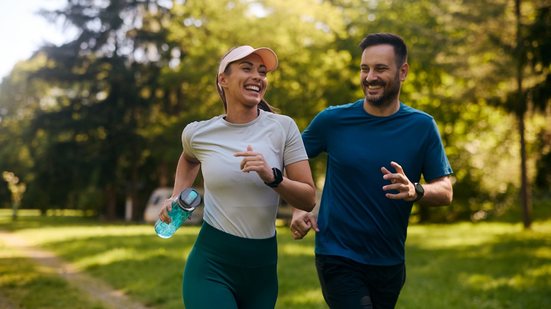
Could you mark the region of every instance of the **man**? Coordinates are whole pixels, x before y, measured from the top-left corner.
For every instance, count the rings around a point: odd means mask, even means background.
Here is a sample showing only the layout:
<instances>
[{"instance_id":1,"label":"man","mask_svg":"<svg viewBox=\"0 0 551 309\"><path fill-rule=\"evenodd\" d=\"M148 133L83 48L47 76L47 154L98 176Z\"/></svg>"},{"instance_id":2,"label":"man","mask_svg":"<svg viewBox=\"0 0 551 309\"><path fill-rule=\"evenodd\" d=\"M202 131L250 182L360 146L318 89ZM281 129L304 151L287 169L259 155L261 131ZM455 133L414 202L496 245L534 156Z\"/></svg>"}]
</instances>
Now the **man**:
<instances>
[{"instance_id":1,"label":"man","mask_svg":"<svg viewBox=\"0 0 551 309\"><path fill-rule=\"evenodd\" d=\"M394 308L405 279L405 258L404 251L409 217L414 201L427 205L450 205L453 193L450 177L452 170L445 153L435 121L430 115L412 108L400 102L399 97L401 85L408 73L407 48L403 40L395 34L379 33L367 35L360 44L362 51L360 70L360 81L365 97L355 102L327 108L316 116L302 134L308 155L311 159L322 152L328 153L326 179L318 214L298 210L293 213L291 228L294 239L302 239L312 227L316 232L316 265L323 294L326 302L332 309L375 308ZM425 181L424 185L420 183L421 173Z\"/></svg>"}]
</instances>

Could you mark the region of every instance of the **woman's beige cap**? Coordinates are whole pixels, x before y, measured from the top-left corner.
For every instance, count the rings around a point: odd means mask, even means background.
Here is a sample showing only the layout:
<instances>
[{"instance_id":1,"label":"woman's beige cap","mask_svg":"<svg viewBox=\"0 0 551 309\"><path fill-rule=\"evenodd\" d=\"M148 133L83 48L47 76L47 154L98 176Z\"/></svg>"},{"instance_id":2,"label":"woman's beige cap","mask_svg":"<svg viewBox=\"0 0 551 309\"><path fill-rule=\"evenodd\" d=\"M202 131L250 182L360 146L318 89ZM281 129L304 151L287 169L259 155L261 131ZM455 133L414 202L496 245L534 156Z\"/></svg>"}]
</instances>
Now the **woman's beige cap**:
<instances>
[{"instance_id":1,"label":"woman's beige cap","mask_svg":"<svg viewBox=\"0 0 551 309\"><path fill-rule=\"evenodd\" d=\"M264 47L256 48L257 49L247 45L237 47L232 50L226 55L224 57L220 63L218 71L218 74L224 72L226 68L229 64L233 62L244 58L251 54L255 53L261 57L263 62L266 67L268 72L273 71L277 68L278 64L278 60L277 56L274 51L269 48Z\"/></svg>"}]
</instances>

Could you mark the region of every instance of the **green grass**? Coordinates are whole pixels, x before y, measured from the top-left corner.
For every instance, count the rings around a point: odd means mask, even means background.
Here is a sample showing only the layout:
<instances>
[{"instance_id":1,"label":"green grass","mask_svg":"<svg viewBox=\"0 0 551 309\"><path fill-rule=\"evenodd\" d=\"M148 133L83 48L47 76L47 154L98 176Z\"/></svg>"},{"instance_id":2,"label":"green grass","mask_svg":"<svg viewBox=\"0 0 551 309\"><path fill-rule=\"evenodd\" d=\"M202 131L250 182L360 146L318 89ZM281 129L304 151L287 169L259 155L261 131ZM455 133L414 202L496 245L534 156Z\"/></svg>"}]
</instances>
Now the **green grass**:
<instances>
[{"instance_id":1,"label":"green grass","mask_svg":"<svg viewBox=\"0 0 551 309\"><path fill-rule=\"evenodd\" d=\"M66 281L61 278L56 274L50 272L38 266L31 261L21 256L20 251L9 248L0 242L0 293L2 297L8 297L11 305L17 304L18 308L31 308L52 309L67 308L90 309L104 309L97 300L91 300L75 288L68 285Z\"/></svg>"},{"instance_id":2,"label":"green grass","mask_svg":"<svg viewBox=\"0 0 551 309\"><path fill-rule=\"evenodd\" d=\"M536 223L532 231L523 231L521 224L490 223L423 226L413 226L409 232L407 251L407 260L408 278L397 308L551 308L551 221Z\"/></svg>"},{"instance_id":3,"label":"green grass","mask_svg":"<svg viewBox=\"0 0 551 309\"><path fill-rule=\"evenodd\" d=\"M407 281L396 308L551 308L551 220L535 222L532 231L524 231L519 223L463 223L439 225L414 225L410 227L407 244ZM180 229L174 237L166 240L156 237L150 224L104 224L77 216L40 217L28 212L13 224L7 210L0 210L0 229L10 230L38 246L51 250L93 276L100 278L149 306L160 309L182 308L181 291L182 273L186 258L198 232L198 227L187 226ZM313 259L313 234L301 241L293 241L285 227L278 230L279 252L279 296L276 309L326 308L319 287ZM44 295L42 289L49 288L52 295L57 290L67 291L67 286L50 275L42 274L27 261L20 260L23 264L12 269L13 258L2 254L0 261L0 289L10 288L9 294ZM9 274L20 273L22 277L46 276L48 278L31 285L9 283ZM55 308L46 304L24 306L24 308ZM97 308L94 304L86 303L79 308ZM57 304L56 308L75 308ZM18 296L13 302L20 302L22 298Z\"/></svg>"}]
</instances>

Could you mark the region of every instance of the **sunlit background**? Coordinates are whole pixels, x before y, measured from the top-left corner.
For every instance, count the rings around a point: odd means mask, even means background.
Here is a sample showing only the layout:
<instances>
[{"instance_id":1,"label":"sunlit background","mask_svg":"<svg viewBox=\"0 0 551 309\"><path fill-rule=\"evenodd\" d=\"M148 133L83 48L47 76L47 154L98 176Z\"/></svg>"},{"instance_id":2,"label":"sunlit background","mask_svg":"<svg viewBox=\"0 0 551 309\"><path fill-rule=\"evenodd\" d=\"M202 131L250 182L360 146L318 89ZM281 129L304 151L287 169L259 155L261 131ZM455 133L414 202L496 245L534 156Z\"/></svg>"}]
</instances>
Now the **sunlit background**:
<instances>
[{"instance_id":1,"label":"sunlit background","mask_svg":"<svg viewBox=\"0 0 551 309\"><path fill-rule=\"evenodd\" d=\"M278 53L280 68L269 75L270 89L266 95L268 101L295 120L301 130L325 107L355 101L363 95L358 83L359 42L368 32L396 32L409 44L409 74L401 89L400 100L435 117L454 172L454 205L436 210L415 206L411 222L470 220L477 221L514 211L530 227L532 201L548 200L551 175L550 89L549 2L542 0L523 1L497 0L491 5L469 0L459 5L454 1L379 1L265 0L175 1L34 0L30 1L3 1L0 5L1 36L0 89L0 206L13 209L35 207L33 200L40 199L40 210L63 208L91 211L100 218L141 220L149 198L156 189L171 187L176 160L181 150L178 137L186 123L224 113L212 80L219 58L231 47L244 44L271 47ZM323 158L310 162L319 188L324 185L324 162Z\"/></svg>"},{"instance_id":2,"label":"sunlit background","mask_svg":"<svg viewBox=\"0 0 551 309\"><path fill-rule=\"evenodd\" d=\"M70 38L70 31L63 31L63 25L48 22L46 19L38 14L39 9L46 9L48 10L61 8L65 4L65 0L33 0L17 1L19 0L0 1L0 44L1 48L0 65L0 77L5 77L17 62L28 58L43 44L47 42L59 44Z\"/></svg>"},{"instance_id":3,"label":"sunlit background","mask_svg":"<svg viewBox=\"0 0 551 309\"><path fill-rule=\"evenodd\" d=\"M172 309L181 308L179 281L185 253L191 249L198 228L189 222L171 241L155 237L151 223L157 218L159 202L171 191L176 163L181 152L180 134L188 123L224 113L213 82L220 57L232 46L244 44L273 47L281 61L278 70L269 74L268 101L295 120L301 131L324 107L352 102L363 96L359 86L359 41L369 32L395 32L408 43L410 71L399 96L404 103L431 114L436 121L454 173L454 199L451 206L432 208L414 205L407 244L408 280L398 308L551 308L551 103L551 5L549 0L392 0L1 0L0 5L0 291L0 308L75 308L94 308L101 297L86 298L87 289L72 289L58 275L60 269L35 267L25 256L25 246L9 246L1 237L16 237L26 243L55 253L75 266L153 308ZM291 207L282 203L278 213L280 293L277 308L325 308L313 264L314 235L300 242L292 240L286 227ZM68 19L51 23L36 13L41 9L62 9ZM325 157L310 161L319 190L325 178ZM5 307L6 298L15 305Z\"/></svg>"}]
</instances>

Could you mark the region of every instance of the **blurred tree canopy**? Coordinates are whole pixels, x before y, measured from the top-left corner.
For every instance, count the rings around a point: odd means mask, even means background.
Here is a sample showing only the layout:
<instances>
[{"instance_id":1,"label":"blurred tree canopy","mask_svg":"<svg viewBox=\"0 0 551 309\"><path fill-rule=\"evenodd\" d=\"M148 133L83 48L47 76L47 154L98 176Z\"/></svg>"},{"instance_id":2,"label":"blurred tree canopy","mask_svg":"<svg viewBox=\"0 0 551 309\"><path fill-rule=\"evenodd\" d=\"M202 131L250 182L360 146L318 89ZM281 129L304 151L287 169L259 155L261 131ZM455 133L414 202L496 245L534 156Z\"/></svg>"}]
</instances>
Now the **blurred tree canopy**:
<instances>
[{"instance_id":1,"label":"blurred tree canopy","mask_svg":"<svg viewBox=\"0 0 551 309\"><path fill-rule=\"evenodd\" d=\"M231 47L239 45L266 46L276 50L281 66L269 76L270 86L266 100L294 119L302 130L322 108L354 101L362 96L359 81L360 40L369 32L392 32L403 36L409 48L410 74L403 87L402 101L433 115L438 123L455 175L453 206L435 209L415 209L415 217L420 221L470 219L481 213L498 214L517 204L521 181L519 132L514 111L523 110L526 116L525 137L527 175L538 193L550 195L551 175L551 129L549 118L551 37L550 2L543 0L522 1L520 43L515 42L515 4L513 0L412 1L342 0L173 0L69 0L63 9L42 14L52 21L61 20L78 34L62 45L44 45L28 60L18 64L0 85L0 171L12 172L27 185L20 207L87 209L106 219L123 217L126 203L131 202L134 220L140 220L148 196L157 186L171 186L176 163L181 150L180 135L186 123L224 113L214 85L219 58ZM11 201L8 185L0 180L0 206L7 207ZM324 159L312 161L313 174L321 181L324 176ZM515 72L519 62L523 74L522 101L517 94Z\"/></svg>"}]
</instances>

